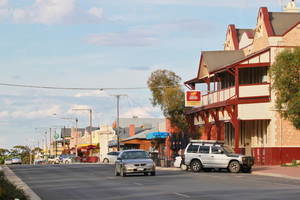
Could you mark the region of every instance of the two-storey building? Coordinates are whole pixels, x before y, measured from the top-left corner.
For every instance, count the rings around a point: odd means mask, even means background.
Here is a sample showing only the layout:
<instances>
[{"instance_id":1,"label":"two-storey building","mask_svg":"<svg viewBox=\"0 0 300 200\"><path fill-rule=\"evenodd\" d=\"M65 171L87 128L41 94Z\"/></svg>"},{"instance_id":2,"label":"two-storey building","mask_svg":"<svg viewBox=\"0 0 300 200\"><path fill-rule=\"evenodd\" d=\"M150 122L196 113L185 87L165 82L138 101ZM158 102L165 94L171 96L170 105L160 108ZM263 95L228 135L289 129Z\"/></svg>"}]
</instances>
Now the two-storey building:
<instances>
[{"instance_id":1,"label":"two-storey building","mask_svg":"<svg viewBox=\"0 0 300 200\"><path fill-rule=\"evenodd\" d=\"M275 109L274 99L276 98L274 94L270 89L272 83L269 76L268 71L270 67L275 60L277 54L286 48L292 48L296 46L300 46L300 13L294 2L289 2L288 6L284 9L284 12L269 12L265 6L259 9L256 26L249 29L238 29L233 25L229 25L227 30L226 39L224 43L224 50L220 51L205 51L201 53L200 62L196 78L186 81L185 84L191 90L203 89L202 95L201 106L190 109L186 111L188 118L193 127L201 126L205 126L205 132L202 136L202 139L224 140L226 144L231 145L237 153L255 156L256 164L282 164L290 162L294 159L300 160L300 132L295 129L291 123L281 118L279 113Z\"/></svg>"}]
</instances>

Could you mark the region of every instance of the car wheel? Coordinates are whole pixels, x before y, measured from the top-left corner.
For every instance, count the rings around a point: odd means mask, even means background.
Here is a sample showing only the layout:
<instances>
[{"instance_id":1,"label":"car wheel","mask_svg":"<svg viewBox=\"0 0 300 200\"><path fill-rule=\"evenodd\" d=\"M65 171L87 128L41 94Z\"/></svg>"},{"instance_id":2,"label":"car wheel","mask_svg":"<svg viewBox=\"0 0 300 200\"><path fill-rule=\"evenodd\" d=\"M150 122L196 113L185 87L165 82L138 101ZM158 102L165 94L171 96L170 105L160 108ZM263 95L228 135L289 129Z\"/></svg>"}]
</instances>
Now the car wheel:
<instances>
[{"instance_id":1,"label":"car wheel","mask_svg":"<svg viewBox=\"0 0 300 200\"><path fill-rule=\"evenodd\" d=\"M65 164L69 164L69 161L67 160L66 159Z\"/></svg>"},{"instance_id":2,"label":"car wheel","mask_svg":"<svg viewBox=\"0 0 300 200\"><path fill-rule=\"evenodd\" d=\"M198 160L194 160L193 162L192 160L191 167L192 171L195 172L200 172L202 167L202 165L200 161Z\"/></svg>"},{"instance_id":3,"label":"car wheel","mask_svg":"<svg viewBox=\"0 0 300 200\"><path fill-rule=\"evenodd\" d=\"M151 172L151 176L155 176L156 174L155 170L154 172Z\"/></svg>"},{"instance_id":4,"label":"car wheel","mask_svg":"<svg viewBox=\"0 0 300 200\"><path fill-rule=\"evenodd\" d=\"M182 171L188 171L188 166L184 164L180 164L180 167Z\"/></svg>"},{"instance_id":5,"label":"car wheel","mask_svg":"<svg viewBox=\"0 0 300 200\"><path fill-rule=\"evenodd\" d=\"M121 172L120 173L121 177L125 177L126 176L126 172L125 174L123 170L122 168L122 166L120 170Z\"/></svg>"},{"instance_id":6,"label":"car wheel","mask_svg":"<svg viewBox=\"0 0 300 200\"><path fill-rule=\"evenodd\" d=\"M109 160L105 158L103 161L103 163L109 163Z\"/></svg>"},{"instance_id":7,"label":"car wheel","mask_svg":"<svg viewBox=\"0 0 300 200\"><path fill-rule=\"evenodd\" d=\"M230 172L234 173L238 173L239 172L241 167L240 168L240 164L236 161L232 161L229 165L229 167L228 167Z\"/></svg>"},{"instance_id":8,"label":"car wheel","mask_svg":"<svg viewBox=\"0 0 300 200\"><path fill-rule=\"evenodd\" d=\"M116 165L115 167L115 176L119 176L120 175L117 170Z\"/></svg>"}]
</instances>

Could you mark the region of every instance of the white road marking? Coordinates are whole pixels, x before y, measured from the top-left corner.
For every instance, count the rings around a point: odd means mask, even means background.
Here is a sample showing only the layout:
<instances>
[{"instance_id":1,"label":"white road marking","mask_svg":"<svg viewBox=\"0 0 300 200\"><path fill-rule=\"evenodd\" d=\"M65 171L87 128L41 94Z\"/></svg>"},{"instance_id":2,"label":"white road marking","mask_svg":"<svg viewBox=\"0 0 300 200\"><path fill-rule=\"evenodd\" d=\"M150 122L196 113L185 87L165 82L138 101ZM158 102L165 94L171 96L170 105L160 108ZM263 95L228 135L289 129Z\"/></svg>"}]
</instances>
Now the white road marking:
<instances>
[{"instance_id":1,"label":"white road marking","mask_svg":"<svg viewBox=\"0 0 300 200\"><path fill-rule=\"evenodd\" d=\"M187 198L190 198L191 196L186 195L178 193L173 193L173 194Z\"/></svg>"}]
</instances>

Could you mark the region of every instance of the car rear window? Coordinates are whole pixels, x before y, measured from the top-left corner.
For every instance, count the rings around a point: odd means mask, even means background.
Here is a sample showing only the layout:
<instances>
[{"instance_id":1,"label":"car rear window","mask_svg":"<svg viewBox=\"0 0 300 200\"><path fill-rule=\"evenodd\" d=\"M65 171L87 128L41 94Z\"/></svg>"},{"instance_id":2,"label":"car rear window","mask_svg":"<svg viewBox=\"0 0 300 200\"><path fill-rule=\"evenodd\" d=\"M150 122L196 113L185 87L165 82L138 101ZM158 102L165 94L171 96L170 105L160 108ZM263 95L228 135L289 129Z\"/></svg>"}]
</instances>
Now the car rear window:
<instances>
[{"instance_id":1,"label":"car rear window","mask_svg":"<svg viewBox=\"0 0 300 200\"><path fill-rule=\"evenodd\" d=\"M198 151L199 145L190 145L187 150L187 153L197 153Z\"/></svg>"}]
</instances>

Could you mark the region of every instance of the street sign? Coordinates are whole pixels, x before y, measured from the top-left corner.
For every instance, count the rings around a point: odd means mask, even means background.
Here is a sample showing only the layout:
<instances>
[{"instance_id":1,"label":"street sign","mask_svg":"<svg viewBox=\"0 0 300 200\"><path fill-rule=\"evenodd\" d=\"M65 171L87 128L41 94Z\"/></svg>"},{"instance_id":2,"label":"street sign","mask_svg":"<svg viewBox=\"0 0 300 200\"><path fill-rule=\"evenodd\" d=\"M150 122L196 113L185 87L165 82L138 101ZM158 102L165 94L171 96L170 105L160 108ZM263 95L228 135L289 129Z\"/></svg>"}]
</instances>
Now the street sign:
<instances>
[{"instance_id":1,"label":"street sign","mask_svg":"<svg viewBox=\"0 0 300 200\"><path fill-rule=\"evenodd\" d=\"M56 133L54 136L55 139L58 139L59 138L59 134Z\"/></svg>"}]
</instances>

